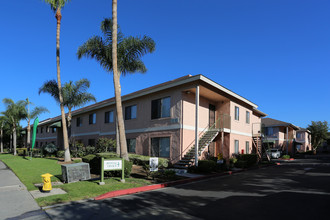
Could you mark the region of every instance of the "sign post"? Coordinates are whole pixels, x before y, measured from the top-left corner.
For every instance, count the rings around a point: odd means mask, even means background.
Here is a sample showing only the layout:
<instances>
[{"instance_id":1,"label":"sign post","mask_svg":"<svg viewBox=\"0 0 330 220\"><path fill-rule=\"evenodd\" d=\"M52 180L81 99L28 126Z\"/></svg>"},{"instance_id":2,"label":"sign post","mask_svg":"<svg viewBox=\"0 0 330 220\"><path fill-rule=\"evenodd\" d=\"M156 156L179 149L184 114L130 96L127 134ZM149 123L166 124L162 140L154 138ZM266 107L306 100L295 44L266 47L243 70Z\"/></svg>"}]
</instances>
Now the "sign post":
<instances>
[{"instance_id":1,"label":"sign post","mask_svg":"<svg viewBox=\"0 0 330 220\"><path fill-rule=\"evenodd\" d=\"M115 159L104 159L102 156L101 161L101 180L99 184L99 185L103 185L105 184L104 179L104 171L111 171L120 170L122 171L121 182L125 183L124 174L124 159L119 159L121 160Z\"/></svg>"}]
</instances>

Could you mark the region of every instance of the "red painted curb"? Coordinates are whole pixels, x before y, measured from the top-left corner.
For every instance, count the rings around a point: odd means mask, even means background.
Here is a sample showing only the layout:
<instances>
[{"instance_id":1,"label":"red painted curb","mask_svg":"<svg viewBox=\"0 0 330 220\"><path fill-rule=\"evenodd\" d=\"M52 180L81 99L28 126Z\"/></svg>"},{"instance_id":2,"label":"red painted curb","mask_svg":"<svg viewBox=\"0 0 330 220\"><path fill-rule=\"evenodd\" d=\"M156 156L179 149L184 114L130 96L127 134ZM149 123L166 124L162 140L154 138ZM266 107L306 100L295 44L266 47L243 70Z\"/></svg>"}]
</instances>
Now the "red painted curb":
<instances>
[{"instance_id":1,"label":"red painted curb","mask_svg":"<svg viewBox=\"0 0 330 220\"><path fill-rule=\"evenodd\" d=\"M94 198L96 200L100 200L108 198L112 198L113 197L125 195L132 194L140 192L148 191L158 189L166 187L163 185L165 184L158 184L154 185L151 185L134 188L120 190L114 191L109 192Z\"/></svg>"}]
</instances>

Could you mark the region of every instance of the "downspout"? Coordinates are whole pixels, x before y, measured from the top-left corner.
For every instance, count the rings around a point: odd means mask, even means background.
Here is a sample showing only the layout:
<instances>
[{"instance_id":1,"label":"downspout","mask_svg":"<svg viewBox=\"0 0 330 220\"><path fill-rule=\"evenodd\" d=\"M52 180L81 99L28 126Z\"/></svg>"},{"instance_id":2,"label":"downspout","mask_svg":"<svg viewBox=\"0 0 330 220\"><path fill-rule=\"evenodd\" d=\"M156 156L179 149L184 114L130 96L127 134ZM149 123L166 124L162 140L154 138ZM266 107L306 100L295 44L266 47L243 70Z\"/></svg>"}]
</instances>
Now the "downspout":
<instances>
[{"instance_id":1,"label":"downspout","mask_svg":"<svg viewBox=\"0 0 330 220\"><path fill-rule=\"evenodd\" d=\"M197 83L196 87L195 108L196 106L195 115L195 165L197 168L198 164L198 151L199 145L198 147L199 141L198 135L199 121L199 86Z\"/></svg>"}]
</instances>

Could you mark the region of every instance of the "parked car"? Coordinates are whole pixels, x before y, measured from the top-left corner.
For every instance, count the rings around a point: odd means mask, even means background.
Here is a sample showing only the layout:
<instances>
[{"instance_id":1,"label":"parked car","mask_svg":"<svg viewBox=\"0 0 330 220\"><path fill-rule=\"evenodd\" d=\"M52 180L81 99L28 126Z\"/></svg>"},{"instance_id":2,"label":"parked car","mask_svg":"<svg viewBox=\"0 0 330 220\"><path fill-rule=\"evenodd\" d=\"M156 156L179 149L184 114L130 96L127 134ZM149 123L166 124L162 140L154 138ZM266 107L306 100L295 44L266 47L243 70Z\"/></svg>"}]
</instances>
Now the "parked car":
<instances>
[{"instance_id":1,"label":"parked car","mask_svg":"<svg viewBox=\"0 0 330 220\"><path fill-rule=\"evenodd\" d=\"M272 158L273 158L277 159L281 157L281 153L280 150L276 149L269 149L268 151L267 149L267 154Z\"/></svg>"}]
</instances>

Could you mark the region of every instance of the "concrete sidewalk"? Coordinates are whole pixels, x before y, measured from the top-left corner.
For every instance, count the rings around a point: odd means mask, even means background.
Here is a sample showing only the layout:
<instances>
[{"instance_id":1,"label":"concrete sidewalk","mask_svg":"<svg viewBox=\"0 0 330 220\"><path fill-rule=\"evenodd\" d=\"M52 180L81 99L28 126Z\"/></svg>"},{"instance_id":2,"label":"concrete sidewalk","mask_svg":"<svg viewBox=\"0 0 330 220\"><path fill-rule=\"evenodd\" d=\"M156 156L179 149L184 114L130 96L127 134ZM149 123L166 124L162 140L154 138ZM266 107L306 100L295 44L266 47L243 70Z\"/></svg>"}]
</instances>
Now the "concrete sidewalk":
<instances>
[{"instance_id":1,"label":"concrete sidewalk","mask_svg":"<svg viewBox=\"0 0 330 220\"><path fill-rule=\"evenodd\" d=\"M28 191L24 185L12 171L0 160L0 205L1 209L0 214L0 219L14 219L39 220L50 219L44 211L42 211L36 202Z\"/></svg>"}]
</instances>

